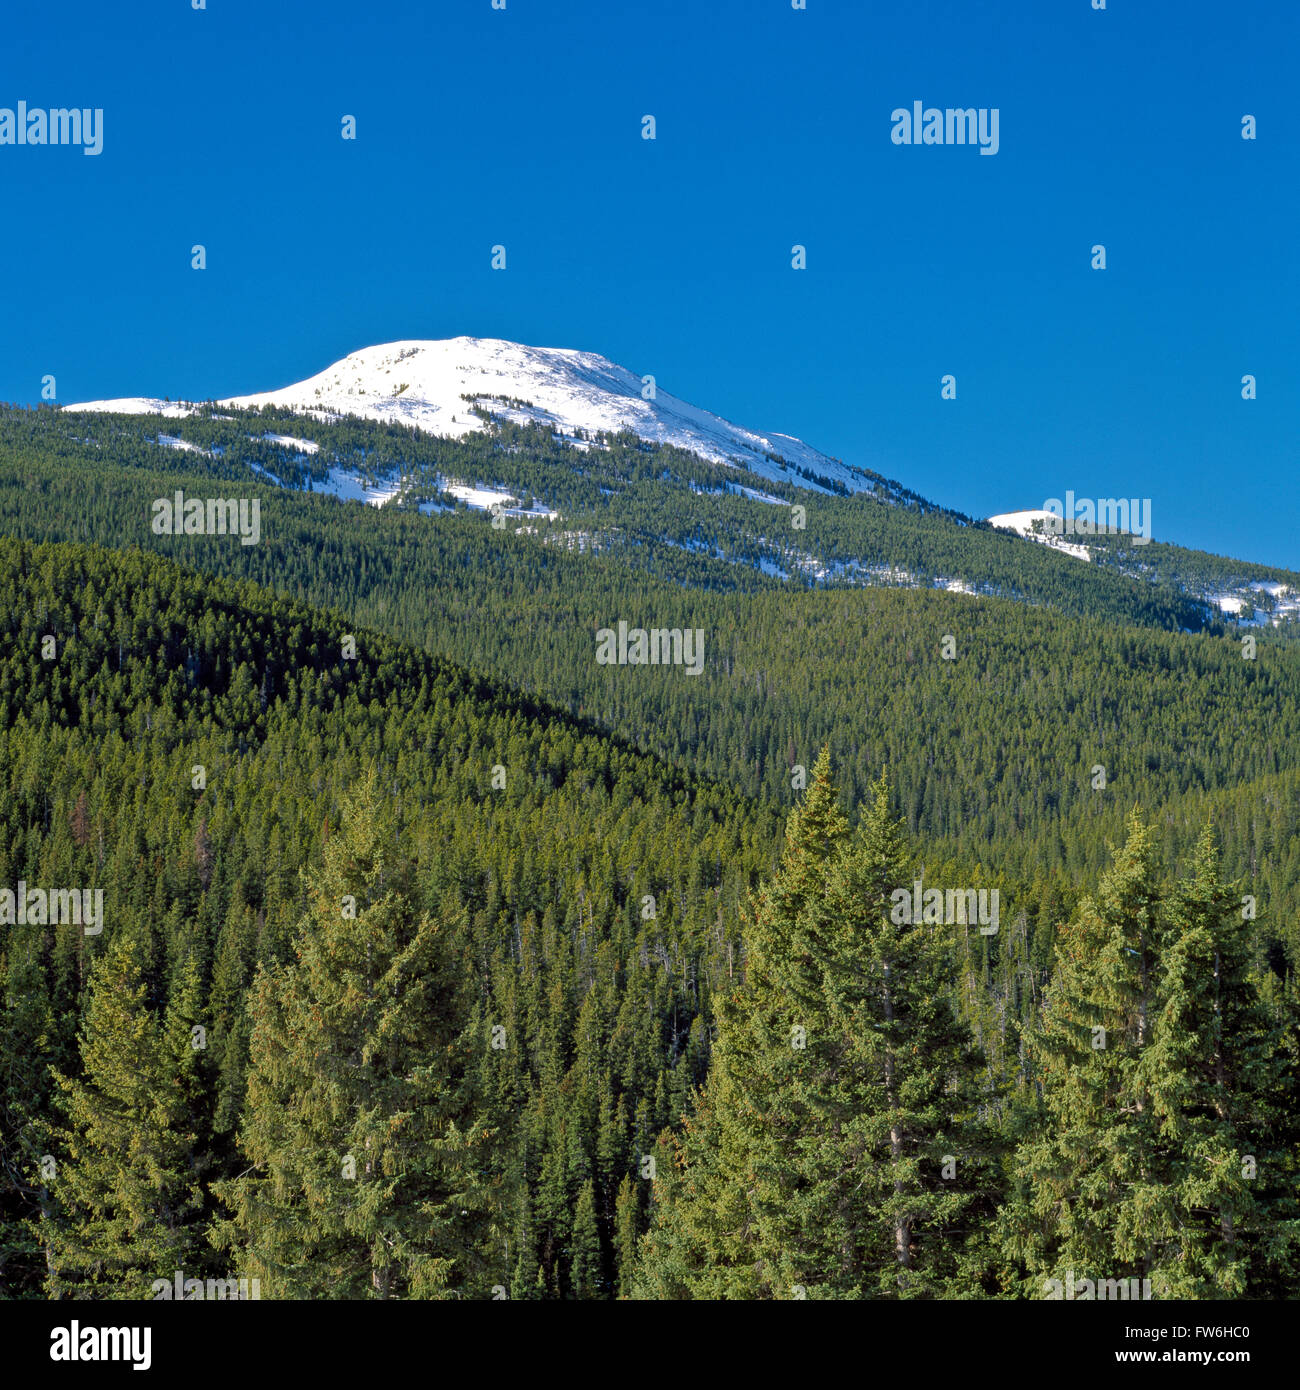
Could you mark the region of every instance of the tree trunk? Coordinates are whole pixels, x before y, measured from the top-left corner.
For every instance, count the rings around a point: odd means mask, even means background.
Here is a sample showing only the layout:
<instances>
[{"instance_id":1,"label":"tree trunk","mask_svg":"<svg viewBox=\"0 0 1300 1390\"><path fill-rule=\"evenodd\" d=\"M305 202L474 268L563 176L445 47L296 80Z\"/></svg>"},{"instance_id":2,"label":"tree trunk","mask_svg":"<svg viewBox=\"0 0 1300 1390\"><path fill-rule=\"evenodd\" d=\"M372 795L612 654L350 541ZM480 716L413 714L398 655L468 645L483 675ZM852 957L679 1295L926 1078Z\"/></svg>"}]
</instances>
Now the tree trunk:
<instances>
[{"instance_id":1,"label":"tree trunk","mask_svg":"<svg viewBox=\"0 0 1300 1390\"><path fill-rule=\"evenodd\" d=\"M895 1113L895 1070L891 1039L886 1046L884 1054L884 1066L887 1102L891 1113L890 1136L891 1160L894 1171L894 1191L901 1205L903 1186L900 1171L902 1151L902 1137ZM895 1244L896 1258L901 1268L910 1270L912 1263L910 1221L901 1214L896 1217L895 1232ZM883 1005L886 1024L892 1024L894 1018L890 985L890 965L884 963Z\"/></svg>"}]
</instances>

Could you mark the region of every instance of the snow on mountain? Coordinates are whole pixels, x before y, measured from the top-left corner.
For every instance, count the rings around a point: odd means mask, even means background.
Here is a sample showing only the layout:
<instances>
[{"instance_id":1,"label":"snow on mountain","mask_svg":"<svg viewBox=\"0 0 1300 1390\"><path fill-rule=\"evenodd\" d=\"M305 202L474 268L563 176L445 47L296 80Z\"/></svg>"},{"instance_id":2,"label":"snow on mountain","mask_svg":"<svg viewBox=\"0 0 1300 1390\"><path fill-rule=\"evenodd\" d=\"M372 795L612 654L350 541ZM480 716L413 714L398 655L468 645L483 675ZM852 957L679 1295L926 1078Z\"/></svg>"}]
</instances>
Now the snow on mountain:
<instances>
[{"instance_id":1,"label":"snow on mountain","mask_svg":"<svg viewBox=\"0 0 1300 1390\"><path fill-rule=\"evenodd\" d=\"M194 413L192 406L187 403L166 401L156 398L129 397L117 399L87 402L65 407L69 410L110 412L122 414L157 414L166 418L186 418Z\"/></svg>"},{"instance_id":2,"label":"snow on mountain","mask_svg":"<svg viewBox=\"0 0 1300 1390\"><path fill-rule=\"evenodd\" d=\"M203 449L199 446L182 438L160 433L157 437L157 442L164 447L169 447L207 455L209 451Z\"/></svg>"},{"instance_id":3,"label":"snow on mountain","mask_svg":"<svg viewBox=\"0 0 1300 1390\"><path fill-rule=\"evenodd\" d=\"M537 422L549 425L559 435L629 429L647 441L677 446L715 463L739 464L768 479L824 491L794 470L800 467L843 484L851 491L870 490L874 481L857 469L839 462L788 435L750 431L655 387L654 399L645 399L643 378L597 354L571 349L532 347L497 339L459 338L403 341L362 349L303 381L277 390L229 398L220 404L236 407L274 406L331 417L349 414L416 427L436 435L456 438L485 426L471 410L472 403L517 423ZM190 413L184 404L141 397L74 404L66 409L177 416Z\"/></svg>"},{"instance_id":4,"label":"snow on mountain","mask_svg":"<svg viewBox=\"0 0 1300 1390\"><path fill-rule=\"evenodd\" d=\"M372 485L355 473L348 470L333 468L330 472L328 485L322 489L344 500L362 501L374 506L381 506L401 494L402 486L400 477L389 479L377 485Z\"/></svg>"},{"instance_id":5,"label":"snow on mountain","mask_svg":"<svg viewBox=\"0 0 1300 1390\"><path fill-rule=\"evenodd\" d=\"M1300 616L1300 593L1290 585L1275 581L1254 581L1238 589L1204 594L1205 599L1219 609L1222 614L1248 626L1275 626Z\"/></svg>"},{"instance_id":6,"label":"snow on mountain","mask_svg":"<svg viewBox=\"0 0 1300 1390\"><path fill-rule=\"evenodd\" d=\"M315 455L319 450L319 446L316 442L266 431L262 436L263 440L298 449L302 453Z\"/></svg>"},{"instance_id":7,"label":"snow on mountain","mask_svg":"<svg viewBox=\"0 0 1300 1390\"><path fill-rule=\"evenodd\" d=\"M1067 542L1051 531L1051 522L1060 520L1054 514L1042 509L1030 509L991 516L986 520L994 527L1013 531L1020 535L1040 542L1087 562L1091 562L1091 556L1086 546Z\"/></svg>"},{"instance_id":8,"label":"snow on mountain","mask_svg":"<svg viewBox=\"0 0 1300 1390\"><path fill-rule=\"evenodd\" d=\"M439 484L441 490L457 497L473 508L487 510L515 500L513 494L497 490L445 482L440 477Z\"/></svg>"}]
</instances>

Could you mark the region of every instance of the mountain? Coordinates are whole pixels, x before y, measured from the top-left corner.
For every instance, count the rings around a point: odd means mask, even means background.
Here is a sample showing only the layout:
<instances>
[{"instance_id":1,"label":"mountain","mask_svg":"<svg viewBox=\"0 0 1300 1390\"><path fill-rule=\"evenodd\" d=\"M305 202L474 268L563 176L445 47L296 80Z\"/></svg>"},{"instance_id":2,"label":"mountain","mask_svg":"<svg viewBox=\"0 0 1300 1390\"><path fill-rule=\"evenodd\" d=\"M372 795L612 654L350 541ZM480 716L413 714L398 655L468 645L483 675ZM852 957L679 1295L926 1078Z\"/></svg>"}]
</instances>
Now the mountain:
<instances>
[{"instance_id":1,"label":"mountain","mask_svg":"<svg viewBox=\"0 0 1300 1390\"><path fill-rule=\"evenodd\" d=\"M1062 538L1045 529L1042 509L1004 513L982 522L937 505L890 478L841 462L787 435L752 432L657 388L645 399L643 378L595 353L460 336L436 341L404 341L363 349L297 385L200 404L136 396L62 407L67 424L96 415L116 417L113 448L124 448L125 417L169 420L166 432L147 426L147 441L162 452L244 464L261 481L378 506L414 507L429 515L463 507L491 513L539 542L589 553L616 548L627 558L665 573L665 547L793 584L942 588L958 595L1002 596L1072 612L1195 631L1223 623L1293 629L1300 612L1300 574L1117 535ZM88 421L76 434L82 447L105 447Z\"/></svg>"},{"instance_id":2,"label":"mountain","mask_svg":"<svg viewBox=\"0 0 1300 1390\"><path fill-rule=\"evenodd\" d=\"M1058 532L1059 516L1042 508L1004 513L987 518L988 526L1016 534L1084 562L1098 562L1134 579L1157 580L1185 597L1239 626L1279 626L1292 623L1300 613L1300 577L1291 571L1230 559L1160 543L1137 547L1129 533L1072 533L1073 539L1067 540Z\"/></svg>"},{"instance_id":3,"label":"mountain","mask_svg":"<svg viewBox=\"0 0 1300 1390\"><path fill-rule=\"evenodd\" d=\"M646 399L649 381L597 354L572 349L533 347L503 340L462 336L443 340L409 340L374 346L355 352L308 379L280 389L230 398L218 403L235 408L277 407L328 419L349 415L419 428L444 438L459 438L486 428L488 413L519 424L540 423L582 447L589 435L629 430L645 441L681 448L711 462L739 465L762 477L827 493L829 479L851 492L874 490L875 475L841 462L788 435L748 430L653 386L653 399ZM134 397L69 405L67 410L181 416L191 408L185 403Z\"/></svg>"}]
</instances>

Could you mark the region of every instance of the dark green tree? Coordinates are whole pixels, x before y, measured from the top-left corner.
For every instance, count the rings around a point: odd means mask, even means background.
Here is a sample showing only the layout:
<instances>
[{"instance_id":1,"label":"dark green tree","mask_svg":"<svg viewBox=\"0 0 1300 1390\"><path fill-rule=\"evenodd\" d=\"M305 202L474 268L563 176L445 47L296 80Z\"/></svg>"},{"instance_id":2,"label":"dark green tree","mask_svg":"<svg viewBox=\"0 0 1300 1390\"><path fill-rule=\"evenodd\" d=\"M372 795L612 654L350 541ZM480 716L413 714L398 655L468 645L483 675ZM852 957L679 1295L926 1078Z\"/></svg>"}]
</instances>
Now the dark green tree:
<instances>
[{"instance_id":1,"label":"dark green tree","mask_svg":"<svg viewBox=\"0 0 1300 1390\"><path fill-rule=\"evenodd\" d=\"M950 1002L950 939L929 923L898 922L892 895L910 884L907 850L882 778L858 829L850 840L823 755L804 803L792 817L777 882L760 895L748 937L745 987L719 1010L719 1035L709 1079L685 1141L656 1196L656 1223L644 1245L640 1296L823 1298L933 1296L978 1285L990 1260L970 1235L997 1202L997 1167L992 1136L980 1121L983 1061Z\"/></svg>"},{"instance_id":2,"label":"dark green tree","mask_svg":"<svg viewBox=\"0 0 1300 1390\"><path fill-rule=\"evenodd\" d=\"M239 1140L253 1170L217 1188L233 1215L218 1227L217 1240L235 1250L241 1276L260 1278L264 1297L430 1298L487 1295L486 1242L500 1228L495 1201L483 1178L491 1140L475 1118L466 1080L464 1028L452 927L412 908L407 868L391 854L392 828L382 811L373 772L345 809L342 826L324 846L322 867L310 879L311 908L297 933L294 964L261 971L250 1008L253 1022L248 1098Z\"/></svg>"},{"instance_id":3,"label":"dark green tree","mask_svg":"<svg viewBox=\"0 0 1300 1390\"><path fill-rule=\"evenodd\" d=\"M1169 1298L1288 1297L1300 1270L1300 1201L1297 1196L1300 1132L1293 1110L1297 1087L1295 1028L1263 1004L1253 976L1249 938L1239 899L1221 880L1216 840L1208 827L1197 846L1191 873L1172 893L1160 966L1160 1012L1141 1069L1157 1126L1162 1202L1171 1211L1170 1233L1151 1274Z\"/></svg>"},{"instance_id":4,"label":"dark green tree","mask_svg":"<svg viewBox=\"0 0 1300 1390\"><path fill-rule=\"evenodd\" d=\"M136 941L126 932L117 935L94 969L80 1044L82 1074L75 1078L54 1074L66 1123L55 1138L63 1154L49 1188L55 1199L56 1215L40 1227L48 1252L47 1292L52 1296L147 1298L154 1279L170 1280L202 1251L198 1216L202 1206L186 1092L160 1022L145 1006L146 991Z\"/></svg>"}]
</instances>

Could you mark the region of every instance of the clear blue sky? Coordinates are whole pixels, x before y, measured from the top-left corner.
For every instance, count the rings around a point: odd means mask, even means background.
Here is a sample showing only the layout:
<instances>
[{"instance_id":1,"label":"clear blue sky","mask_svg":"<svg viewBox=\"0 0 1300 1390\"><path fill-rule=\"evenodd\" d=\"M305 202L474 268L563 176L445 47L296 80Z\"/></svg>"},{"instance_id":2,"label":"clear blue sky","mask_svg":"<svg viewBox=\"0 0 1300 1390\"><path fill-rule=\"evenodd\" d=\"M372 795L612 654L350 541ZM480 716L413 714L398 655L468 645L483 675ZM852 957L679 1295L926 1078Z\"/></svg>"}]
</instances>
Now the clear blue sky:
<instances>
[{"instance_id":1,"label":"clear blue sky","mask_svg":"<svg viewBox=\"0 0 1300 1390\"><path fill-rule=\"evenodd\" d=\"M139 394L204 397L284 386L361 346L401 338L478 335L599 351L677 394L752 427L786 432L975 515L1040 504L1050 495L1151 497L1155 537L1300 569L1297 481L1300 104L1296 97L1300 5L1290 0L1091 0L810 0L804 13L782 0L515 0L499 13L485 0L213 0L199 13L186 0L9 5L0 57L0 107L103 107L104 153L0 145L0 399L33 402L51 372L61 401ZM892 145L890 112L913 103L1000 109L1000 151ZM1105 243L1109 269L1090 270L1089 248ZM808 270L790 269L792 244L807 245ZM192 244L206 245L209 269L190 270ZM958 400L940 400L942 374L956 375ZM1258 400L1240 399L1244 373L1258 377ZM358 140L340 139L342 115L357 116ZM1258 118L1258 140L1240 139L1243 114ZM507 245L508 270L489 268L496 242ZM657 117L657 141L640 139L643 114Z\"/></svg>"}]
</instances>

